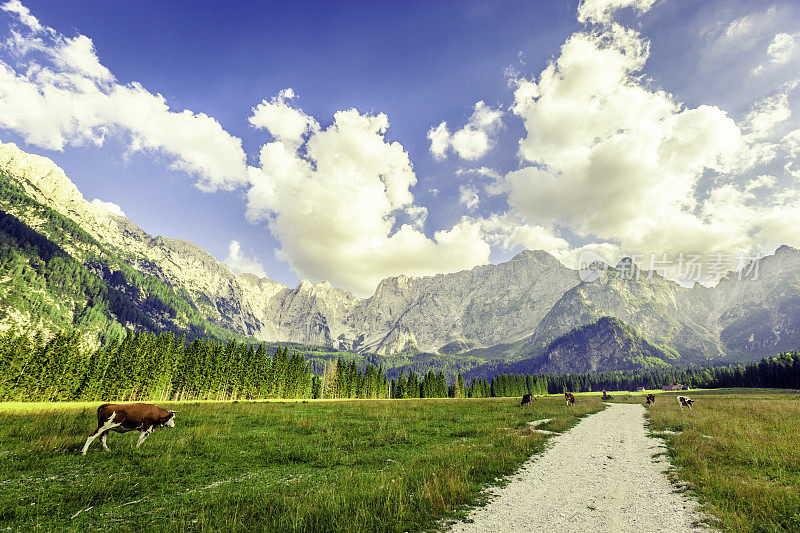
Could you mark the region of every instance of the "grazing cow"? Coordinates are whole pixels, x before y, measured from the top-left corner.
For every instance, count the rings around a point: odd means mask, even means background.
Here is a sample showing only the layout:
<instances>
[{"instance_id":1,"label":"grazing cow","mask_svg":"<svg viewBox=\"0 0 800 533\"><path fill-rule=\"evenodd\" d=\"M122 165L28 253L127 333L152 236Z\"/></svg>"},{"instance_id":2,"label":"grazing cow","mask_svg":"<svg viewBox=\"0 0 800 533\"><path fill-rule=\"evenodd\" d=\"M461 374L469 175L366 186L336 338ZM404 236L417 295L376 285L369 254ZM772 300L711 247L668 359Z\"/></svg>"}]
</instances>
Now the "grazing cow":
<instances>
[{"instance_id":1,"label":"grazing cow","mask_svg":"<svg viewBox=\"0 0 800 533\"><path fill-rule=\"evenodd\" d=\"M531 404L532 400L532 394L528 393L526 393L522 398L521 406L527 405Z\"/></svg>"},{"instance_id":2,"label":"grazing cow","mask_svg":"<svg viewBox=\"0 0 800 533\"><path fill-rule=\"evenodd\" d=\"M87 439L82 451L85 456L91 443L99 437L104 450L109 450L106 442L106 438L109 431L121 433L137 430L141 433L136 445L138 448L156 427L164 427L173 428L175 424L174 419L175 411L168 411L151 404L136 403L132 404L103 404L98 407L98 427Z\"/></svg>"},{"instance_id":3,"label":"grazing cow","mask_svg":"<svg viewBox=\"0 0 800 533\"><path fill-rule=\"evenodd\" d=\"M575 396L570 392L565 392L565 394L566 404L569 406L574 405L575 401Z\"/></svg>"},{"instance_id":4,"label":"grazing cow","mask_svg":"<svg viewBox=\"0 0 800 533\"><path fill-rule=\"evenodd\" d=\"M647 394L646 397L646 404L649 405L654 405L655 401L655 397L654 394Z\"/></svg>"},{"instance_id":5,"label":"grazing cow","mask_svg":"<svg viewBox=\"0 0 800 533\"><path fill-rule=\"evenodd\" d=\"M689 410L693 410L692 409L693 400L691 398L684 396L678 396L677 399L682 412L684 406L689 408Z\"/></svg>"}]
</instances>

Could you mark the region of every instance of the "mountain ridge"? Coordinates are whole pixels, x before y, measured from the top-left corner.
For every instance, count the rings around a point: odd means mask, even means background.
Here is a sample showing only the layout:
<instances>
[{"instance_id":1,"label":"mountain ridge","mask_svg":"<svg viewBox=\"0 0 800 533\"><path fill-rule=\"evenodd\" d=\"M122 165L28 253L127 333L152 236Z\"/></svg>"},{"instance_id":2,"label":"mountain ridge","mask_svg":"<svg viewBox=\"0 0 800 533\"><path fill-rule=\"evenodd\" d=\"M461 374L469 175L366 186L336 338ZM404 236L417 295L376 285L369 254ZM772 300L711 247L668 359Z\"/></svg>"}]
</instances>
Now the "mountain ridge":
<instances>
[{"instance_id":1,"label":"mountain ridge","mask_svg":"<svg viewBox=\"0 0 800 533\"><path fill-rule=\"evenodd\" d=\"M546 373L552 374L583 373L602 371L620 371L638 369L667 368L680 359L680 355L673 349L652 343L643 338L630 326L617 317L603 316L595 321L579 326L560 336L549 343L543 352L532 357L509 363L501 367L500 372L529 374Z\"/></svg>"},{"instance_id":2,"label":"mountain ridge","mask_svg":"<svg viewBox=\"0 0 800 533\"><path fill-rule=\"evenodd\" d=\"M26 153L11 143L0 143L0 167L32 198L66 216L142 274L159 279L217 327L261 341L304 343L363 353L391 354L400 353L462 354L482 360L515 361L544 354L551 343L579 327L597 322L602 316L616 317L649 343L678 351L682 361L698 362L749 359L796 347L800 340L800 251L785 245L760 262L764 276L755 280L737 280L735 273L713 287L685 287L622 260L592 281L582 281L577 273L543 250L524 250L505 263L477 266L468 270L422 277L394 276L381 281L371 296L362 299L329 283L302 280L294 288L250 274L237 274L202 248L186 240L150 235L130 221L87 202L65 173L47 158ZM21 213L23 223L35 228L38 221ZM639 272L628 279L620 273Z\"/></svg>"}]
</instances>

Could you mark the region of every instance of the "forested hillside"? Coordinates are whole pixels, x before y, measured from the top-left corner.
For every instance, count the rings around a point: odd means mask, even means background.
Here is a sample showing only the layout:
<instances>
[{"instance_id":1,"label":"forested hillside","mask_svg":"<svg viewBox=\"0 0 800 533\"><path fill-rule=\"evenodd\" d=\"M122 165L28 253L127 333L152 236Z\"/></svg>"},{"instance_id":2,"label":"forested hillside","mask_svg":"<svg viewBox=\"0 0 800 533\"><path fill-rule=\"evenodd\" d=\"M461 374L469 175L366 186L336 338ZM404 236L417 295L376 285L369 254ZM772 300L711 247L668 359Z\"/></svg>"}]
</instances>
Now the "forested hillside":
<instances>
[{"instance_id":1,"label":"forested hillside","mask_svg":"<svg viewBox=\"0 0 800 533\"><path fill-rule=\"evenodd\" d=\"M95 345L109 341L129 329L155 332L168 331L190 337L243 338L208 322L182 295L156 278L139 273L68 218L31 198L5 171L0 171L0 319L7 324L39 330L46 336L59 332L70 333L74 331L91 334L84 337ZM36 223L22 223L20 217Z\"/></svg>"}]
</instances>

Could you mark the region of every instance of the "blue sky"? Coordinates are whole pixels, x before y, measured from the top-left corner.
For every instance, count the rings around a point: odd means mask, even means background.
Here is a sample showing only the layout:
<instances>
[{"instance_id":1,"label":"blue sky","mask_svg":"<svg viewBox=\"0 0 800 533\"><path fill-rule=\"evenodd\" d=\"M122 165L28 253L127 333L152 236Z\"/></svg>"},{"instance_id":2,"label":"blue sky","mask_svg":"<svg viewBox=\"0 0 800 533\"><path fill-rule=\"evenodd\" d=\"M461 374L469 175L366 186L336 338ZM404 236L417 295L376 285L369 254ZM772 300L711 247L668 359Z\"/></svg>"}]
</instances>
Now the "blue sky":
<instances>
[{"instance_id":1,"label":"blue sky","mask_svg":"<svg viewBox=\"0 0 800 533\"><path fill-rule=\"evenodd\" d=\"M800 233L785 222L800 213L800 128L797 85L800 62L800 8L793 2L590 0L583 2L350 2L232 3L223 9L202 3L14 2L0 11L5 43L0 55L0 140L51 158L62 167L88 200L112 202L148 233L191 240L238 270L256 270L291 286L304 276L368 295L381 278L396 274L429 275L505 260L524 248L543 248L572 265L588 250L613 261L623 255L727 254L752 256L771 252L780 243L800 246Z\"/></svg>"}]
</instances>

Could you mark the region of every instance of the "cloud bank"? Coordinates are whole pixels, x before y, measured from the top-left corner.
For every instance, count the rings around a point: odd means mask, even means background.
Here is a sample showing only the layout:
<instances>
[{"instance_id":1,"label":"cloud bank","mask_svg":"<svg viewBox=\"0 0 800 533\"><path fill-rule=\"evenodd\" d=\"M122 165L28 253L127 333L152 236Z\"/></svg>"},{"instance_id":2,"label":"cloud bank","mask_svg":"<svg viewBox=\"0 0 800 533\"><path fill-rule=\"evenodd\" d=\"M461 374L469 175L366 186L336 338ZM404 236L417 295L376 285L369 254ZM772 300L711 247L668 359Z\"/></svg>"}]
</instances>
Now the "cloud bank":
<instances>
[{"instance_id":1,"label":"cloud bank","mask_svg":"<svg viewBox=\"0 0 800 533\"><path fill-rule=\"evenodd\" d=\"M641 73L649 55L650 43L637 32L613 22L607 8L620 2L583 3L580 9L590 9L583 19L604 23L602 30L576 32L562 45L560 53L537 78L517 79L512 112L523 120L527 134L520 142L519 157L530 164L507 174L502 185L512 208L529 222L551 227L558 224L585 238L592 238L618 252L632 254L697 252L702 253L770 252L779 243L800 244L800 232L777 221L790 219L798 214L797 183L776 185L776 179L748 179L757 169L787 155L791 160L793 133L780 138L780 128L792 114L786 96L797 84L788 84L782 92L756 103L740 125L717 106L686 107L665 90L653 86ZM708 176L715 176L710 188L701 180Z\"/></svg>"},{"instance_id":2,"label":"cloud bank","mask_svg":"<svg viewBox=\"0 0 800 533\"><path fill-rule=\"evenodd\" d=\"M150 151L162 154L170 160L172 167L193 175L198 179L197 186L204 190L231 189L244 183L246 175L245 157L240 140L226 132L216 120L202 113L172 110L163 96L149 92L138 83L120 84L98 59L91 39L83 35L68 38L48 27L44 27L18 0L2 4L2 9L17 16L17 21L3 47L8 59L0 61L0 127L21 135L28 144L51 150L62 150L67 146L77 146L89 143L101 146L108 135L116 135L126 143L130 151Z\"/></svg>"},{"instance_id":3,"label":"cloud bank","mask_svg":"<svg viewBox=\"0 0 800 533\"><path fill-rule=\"evenodd\" d=\"M517 147L518 160L503 172L483 166L455 172L474 181L458 185L457 197L446 199L438 187L427 188L436 201L459 207L459 220L451 227L425 233L429 210L438 207L419 204L412 191L418 179L405 147L386 138L390 120L385 114L340 110L326 123L304 112L290 87L252 107L247 123L265 135L255 164L248 167L241 140L204 113L173 110L163 97L134 82L122 83L101 63L90 37L66 37L43 25L17 0L0 5L14 20L0 60L0 128L20 134L29 144L54 151L85 144L101 146L112 135L129 149L165 156L172 167L192 175L201 190L238 189L245 193L247 219L264 224L281 245L276 255L302 277L328 281L365 296L384 278L395 274L427 275L464 269L488 262L491 252L544 248L568 263L586 249L605 254L649 254L771 252L779 243L800 246L800 231L790 221L800 218L800 125L792 108L798 79L786 78L736 120L718 105L687 105L645 75L651 44L643 35L614 21L619 9L641 14L655 8L656 0L585 0L578 5L577 20L584 25L571 35L541 72L527 76L515 74L508 109L477 102L464 126L452 132L445 121L427 131L430 153L440 161L451 155L474 162L495 148L505 120L519 120L524 128ZM769 77L791 72L798 59L795 34L770 29L776 16L772 8L724 24L711 47L723 48L738 40L759 53L753 73ZM225 260L234 271L265 275L260 260L245 255L238 241L233 240ZM118 205L96 199L94 205L124 215Z\"/></svg>"}]
</instances>

